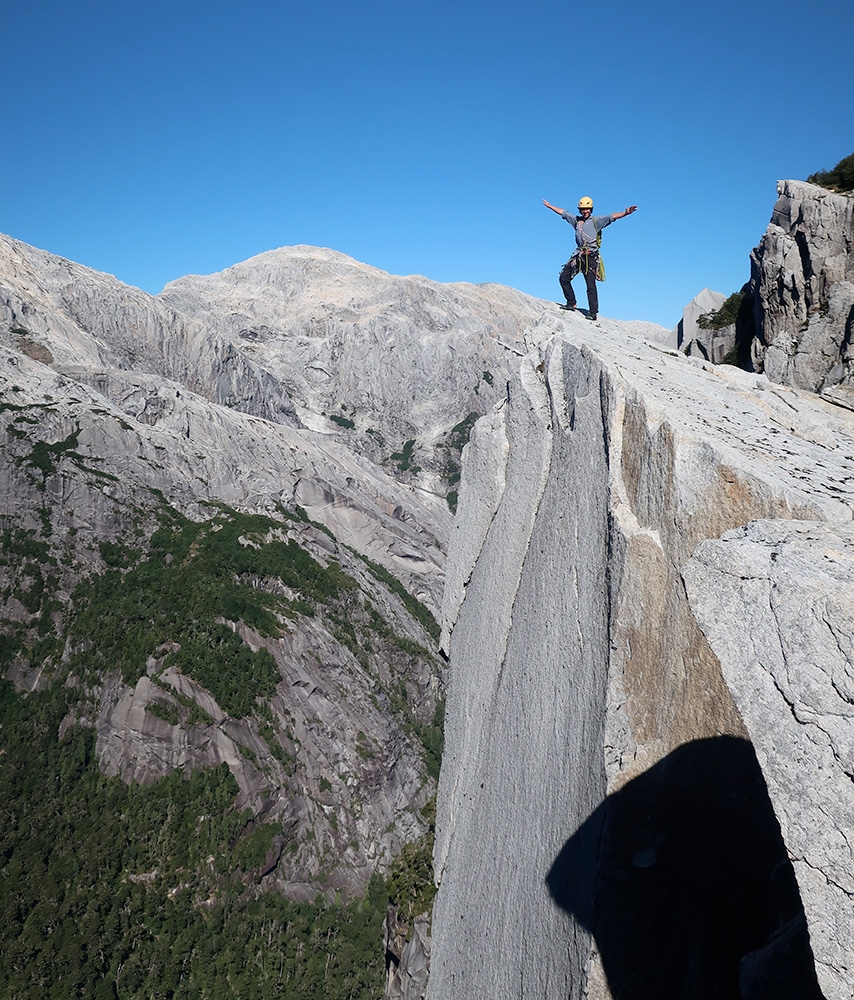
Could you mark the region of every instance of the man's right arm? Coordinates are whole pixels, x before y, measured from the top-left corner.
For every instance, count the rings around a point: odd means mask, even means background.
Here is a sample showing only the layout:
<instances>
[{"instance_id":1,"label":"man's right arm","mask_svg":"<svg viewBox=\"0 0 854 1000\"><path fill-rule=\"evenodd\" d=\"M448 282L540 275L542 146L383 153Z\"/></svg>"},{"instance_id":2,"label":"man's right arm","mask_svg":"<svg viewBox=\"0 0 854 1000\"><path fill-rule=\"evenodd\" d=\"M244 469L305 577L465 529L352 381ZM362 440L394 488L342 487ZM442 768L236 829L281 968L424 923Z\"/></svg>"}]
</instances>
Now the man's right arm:
<instances>
[{"instance_id":1,"label":"man's right arm","mask_svg":"<svg viewBox=\"0 0 854 1000\"><path fill-rule=\"evenodd\" d=\"M545 199L543 199L543 204L548 208L560 216L564 216L565 209L557 207L551 204Z\"/></svg>"}]
</instances>

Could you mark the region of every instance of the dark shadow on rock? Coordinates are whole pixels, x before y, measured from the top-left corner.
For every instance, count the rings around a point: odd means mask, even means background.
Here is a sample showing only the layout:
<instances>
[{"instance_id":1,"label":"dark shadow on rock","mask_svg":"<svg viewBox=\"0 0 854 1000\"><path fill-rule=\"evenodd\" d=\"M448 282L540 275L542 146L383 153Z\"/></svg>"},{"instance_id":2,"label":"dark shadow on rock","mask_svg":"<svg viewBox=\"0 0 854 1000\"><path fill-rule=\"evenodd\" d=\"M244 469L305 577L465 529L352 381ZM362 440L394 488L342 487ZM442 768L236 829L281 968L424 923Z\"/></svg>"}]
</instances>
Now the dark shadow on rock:
<instances>
[{"instance_id":1,"label":"dark shadow on rock","mask_svg":"<svg viewBox=\"0 0 854 1000\"><path fill-rule=\"evenodd\" d=\"M545 879L553 899L594 935L613 998L626 1000L822 1000L797 884L751 743L737 738L721 737L687 743L608 798L567 842Z\"/></svg>"},{"instance_id":2,"label":"dark shadow on rock","mask_svg":"<svg viewBox=\"0 0 854 1000\"><path fill-rule=\"evenodd\" d=\"M751 283L747 282L740 290L743 295L736 318L735 345L736 365L749 372L755 371L752 355L752 348L753 342L756 338L756 320L755 297L750 288Z\"/></svg>"}]
</instances>

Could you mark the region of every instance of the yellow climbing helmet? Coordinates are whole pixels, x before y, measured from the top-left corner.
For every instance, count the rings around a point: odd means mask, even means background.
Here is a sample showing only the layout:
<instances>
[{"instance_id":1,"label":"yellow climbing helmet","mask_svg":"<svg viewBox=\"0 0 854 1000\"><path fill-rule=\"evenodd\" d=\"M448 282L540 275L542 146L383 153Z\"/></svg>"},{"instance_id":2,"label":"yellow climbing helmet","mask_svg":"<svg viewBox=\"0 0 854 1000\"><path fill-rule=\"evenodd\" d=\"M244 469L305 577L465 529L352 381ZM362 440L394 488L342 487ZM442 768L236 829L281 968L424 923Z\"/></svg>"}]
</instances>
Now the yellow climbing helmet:
<instances>
[{"instance_id":1,"label":"yellow climbing helmet","mask_svg":"<svg viewBox=\"0 0 854 1000\"><path fill-rule=\"evenodd\" d=\"M589 196L585 196L579 199L578 208L581 209L588 208L592 210L593 206L593 201Z\"/></svg>"}]
</instances>

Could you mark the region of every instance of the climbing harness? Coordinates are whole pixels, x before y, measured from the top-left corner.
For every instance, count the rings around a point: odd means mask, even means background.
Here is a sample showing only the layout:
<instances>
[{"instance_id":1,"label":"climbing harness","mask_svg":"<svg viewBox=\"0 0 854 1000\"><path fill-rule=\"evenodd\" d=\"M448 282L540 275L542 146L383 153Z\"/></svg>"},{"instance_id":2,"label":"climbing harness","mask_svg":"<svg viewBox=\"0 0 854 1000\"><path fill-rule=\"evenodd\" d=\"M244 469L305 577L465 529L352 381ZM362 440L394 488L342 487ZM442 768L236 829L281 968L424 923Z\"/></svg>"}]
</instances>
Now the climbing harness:
<instances>
[{"instance_id":1,"label":"climbing harness","mask_svg":"<svg viewBox=\"0 0 854 1000\"><path fill-rule=\"evenodd\" d=\"M573 276L577 274L587 275L590 263L589 258L594 251L583 248L578 248L567 263L572 265L572 270ZM606 278L604 263L601 253L602 231L597 232L597 245L598 263L597 267L596 280L604 282Z\"/></svg>"}]
</instances>

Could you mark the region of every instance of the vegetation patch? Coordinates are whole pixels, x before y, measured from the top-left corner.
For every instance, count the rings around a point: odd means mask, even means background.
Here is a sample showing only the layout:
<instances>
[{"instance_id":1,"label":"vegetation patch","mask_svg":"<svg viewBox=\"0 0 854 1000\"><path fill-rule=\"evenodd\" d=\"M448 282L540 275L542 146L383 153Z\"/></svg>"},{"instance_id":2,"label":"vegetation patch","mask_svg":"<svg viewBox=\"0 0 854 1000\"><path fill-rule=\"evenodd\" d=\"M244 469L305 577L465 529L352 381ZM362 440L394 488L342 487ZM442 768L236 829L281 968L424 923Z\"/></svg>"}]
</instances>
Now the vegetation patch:
<instances>
[{"instance_id":1,"label":"vegetation patch","mask_svg":"<svg viewBox=\"0 0 854 1000\"><path fill-rule=\"evenodd\" d=\"M166 645L176 646L166 659L211 692L223 710L236 717L250 715L258 700L271 697L280 678L278 667L267 649L251 650L229 623L241 623L263 636L279 636L286 616L300 613L304 608L329 601L357 585L335 562L324 568L294 541L275 538L282 525L266 516L241 514L223 509L216 518L199 524L170 511L153 537L144 558L139 551L104 542L100 548L109 569L103 574L83 581L73 594L71 606L77 610L69 623L69 633L86 639L89 647L73 661L72 666L95 678L107 667L119 668L126 683L133 684L145 673L147 658ZM295 602L257 585L263 580L277 580L303 597Z\"/></svg>"},{"instance_id":2,"label":"vegetation patch","mask_svg":"<svg viewBox=\"0 0 854 1000\"><path fill-rule=\"evenodd\" d=\"M209 690L225 711L236 717L253 716L259 733L290 776L295 770L293 736L275 723L268 703L280 678L275 661L263 647L253 652L239 632L276 639L297 614L315 612L349 632L359 657L366 659L371 641L391 647L390 663L431 655L421 645L400 634L365 602L356 582L336 561L323 566L284 533L281 519L242 514L221 505L207 521L193 523L163 503L151 538L138 520L132 545L120 539L93 545L106 568L75 586L61 616L55 597L66 552L50 546L51 531L4 529L0 556L40 625L2 622L1 664L18 659L40 667L47 689L24 696L0 682L0 1000L41 1000L45 996L124 1000L202 1000L234 997L371 1000L383 994L383 924L390 891L388 881L375 874L364 897L345 903L322 898L299 904L262 889L261 873L275 847L289 854L299 850L276 823L253 824L251 813L235 809L236 785L226 766L184 777L178 772L145 787L105 778L98 768L93 731L73 724L60 741L59 732L110 670L134 684L154 656L161 671L172 664ZM400 713L405 730L423 743L430 773L437 773L441 746L441 706L427 725L414 717L402 680L376 691ZM147 711L171 725L210 725L210 716L156 674L151 679L169 695L148 704ZM411 849L395 871L394 902L418 913L423 902L405 902L422 880L406 870L422 871L428 848ZM435 637L439 625L387 570L363 559L366 566ZM369 761L378 748L363 734L356 752ZM67 451L48 452L56 466L75 444L66 438Z\"/></svg>"},{"instance_id":3,"label":"vegetation patch","mask_svg":"<svg viewBox=\"0 0 854 1000\"><path fill-rule=\"evenodd\" d=\"M470 412L464 419L455 425L448 434L444 447L448 457L445 464L444 477L448 487L446 500L452 513L456 513L458 501L458 487L461 477L460 455L463 449L468 442L473 428L479 416L476 412ZM484 378L490 373L484 372Z\"/></svg>"},{"instance_id":4,"label":"vegetation patch","mask_svg":"<svg viewBox=\"0 0 854 1000\"><path fill-rule=\"evenodd\" d=\"M396 904L399 908L400 916L410 920L423 913L430 912L437 888L434 883L432 858L434 835L432 830L418 841L405 844L400 854L393 864L387 883L389 902ZM435 811L435 799L431 804Z\"/></svg>"},{"instance_id":5,"label":"vegetation patch","mask_svg":"<svg viewBox=\"0 0 854 1000\"><path fill-rule=\"evenodd\" d=\"M444 726L445 704L444 699L437 700L433 716L429 723L422 722L413 716L408 707L404 689L402 684L397 690L392 689L389 693L392 706L404 722L404 728L422 745L424 763L428 773L434 780L438 781L444 746Z\"/></svg>"},{"instance_id":6,"label":"vegetation patch","mask_svg":"<svg viewBox=\"0 0 854 1000\"><path fill-rule=\"evenodd\" d=\"M397 462L398 472L409 472L416 474L421 471L421 467L413 464L413 457L415 446L415 440L411 439L405 442L402 451L392 453L390 457L392 461Z\"/></svg>"},{"instance_id":7,"label":"vegetation patch","mask_svg":"<svg viewBox=\"0 0 854 1000\"><path fill-rule=\"evenodd\" d=\"M168 703L160 702L150 702L146 709L149 713L173 726L178 726L180 723L180 714L176 706Z\"/></svg>"},{"instance_id":8,"label":"vegetation patch","mask_svg":"<svg viewBox=\"0 0 854 1000\"><path fill-rule=\"evenodd\" d=\"M740 307L745 295L745 289L730 295L718 309L702 315L698 318L697 323L701 329L719 330L735 324L737 319Z\"/></svg>"},{"instance_id":9,"label":"vegetation patch","mask_svg":"<svg viewBox=\"0 0 854 1000\"><path fill-rule=\"evenodd\" d=\"M270 851L275 836L280 830L275 823L264 823L256 825L249 834L240 839L233 852L234 861L243 871L247 872L261 867Z\"/></svg>"},{"instance_id":10,"label":"vegetation patch","mask_svg":"<svg viewBox=\"0 0 854 1000\"><path fill-rule=\"evenodd\" d=\"M26 464L42 472L43 482L51 475L55 474L57 461L63 457L67 457L79 462L85 461L84 457L75 451L80 433L79 426L77 430L68 435L64 440L52 443L37 441L33 446L28 456L16 459L15 465Z\"/></svg>"},{"instance_id":11,"label":"vegetation patch","mask_svg":"<svg viewBox=\"0 0 854 1000\"><path fill-rule=\"evenodd\" d=\"M844 158L831 170L819 171L809 176L806 181L840 193L854 192L854 152L852 154Z\"/></svg>"},{"instance_id":12,"label":"vegetation patch","mask_svg":"<svg viewBox=\"0 0 854 1000\"><path fill-rule=\"evenodd\" d=\"M48 657L55 655L59 644L53 632L52 615L63 608L56 596L58 585L58 561L49 543L38 537L35 529L18 529L6 527L0 533L0 566L9 567L4 575L11 583L0 592L0 599L4 602L11 597L18 601L31 617L31 624L35 624L38 638L35 644L39 656ZM2 624L10 643L14 632L26 632L26 624L9 622ZM21 636L14 639L15 653L8 656L17 656L24 648ZM5 656L0 656L0 668L10 661ZM12 645L7 645L7 650L11 650Z\"/></svg>"},{"instance_id":13,"label":"vegetation patch","mask_svg":"<svg viewBox=\"0 0 854 1000\"><path fill-rule=\"evenodd\" d=\"M271 754L282 766L285 772L288 776L292 776L295 772L296 762L296 757L285 750L272 725L267 721L262 721L259 726L259 734L266 743Z\"/></svg>"},{"instance_id":14,"label":"vegetation patch","mask_svg":"<svg viewBox=\"0 0 854 1000\"><path fill-rule=\"evenodd\" d=\"M41 1000L45 997L89 997L95 1000L204 1000L232 1000L235 996L274 1000L373 1000L383 993L382 926L389 894L384 879L375 876L365 897L346 904L318 900L302 904L246 885L247 875L264 863L276 832L272 824L248 825L249 814L234 809L237 786L226 765L185 778L177 773L145 787L105 778L97 768L94 731L73 726L61 741L56 734L69 706L61 686L23 698L4 680L0 680L0 915L0 999ZM407 891L414 880L400 874L394 892Z\"/></svg>"},{"instance_id":15,"label":"vegetation patch","mask_svg":"<svg viewBox=\"0 0 854 1000\"><path fill-rule=\"evenodd\" d=\"M376 579L386 585L390 591L398 596L412 617L419 621L428 633L437 642L440 635L440 626L429 610L406 590L398 579L386 569L355 550L351 548L350 551L360 559Z\"/></svg>"}]
</instances>

